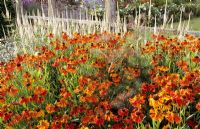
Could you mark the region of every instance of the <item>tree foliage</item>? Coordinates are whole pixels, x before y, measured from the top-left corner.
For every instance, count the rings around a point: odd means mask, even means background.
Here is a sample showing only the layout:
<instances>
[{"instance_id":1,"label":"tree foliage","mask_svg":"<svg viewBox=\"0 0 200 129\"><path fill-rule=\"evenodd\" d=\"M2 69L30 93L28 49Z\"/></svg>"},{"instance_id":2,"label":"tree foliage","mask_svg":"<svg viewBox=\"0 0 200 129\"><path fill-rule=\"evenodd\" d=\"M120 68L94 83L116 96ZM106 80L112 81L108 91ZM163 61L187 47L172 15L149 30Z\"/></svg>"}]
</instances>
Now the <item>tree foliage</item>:
<instances>
[{"instance_id":1,"label":"tree foliage","mask_svg":"<svg viewBox=\"0 0 200 129\"><path fill-rule=\"evenodd\" d=\"M11 16L11 19L7 19L5 18L6 10L4 3L4 0L0 0L0 11L1 9L0 18L0 38L4 37L4 31L5 29L5 34L6 34L8 33L7 28L8 25L14 23L14 21L13 21L15 17L15 10L13 6L12 0L6 0L6 2L7 8Z\"/></svg>"}]
</instances>

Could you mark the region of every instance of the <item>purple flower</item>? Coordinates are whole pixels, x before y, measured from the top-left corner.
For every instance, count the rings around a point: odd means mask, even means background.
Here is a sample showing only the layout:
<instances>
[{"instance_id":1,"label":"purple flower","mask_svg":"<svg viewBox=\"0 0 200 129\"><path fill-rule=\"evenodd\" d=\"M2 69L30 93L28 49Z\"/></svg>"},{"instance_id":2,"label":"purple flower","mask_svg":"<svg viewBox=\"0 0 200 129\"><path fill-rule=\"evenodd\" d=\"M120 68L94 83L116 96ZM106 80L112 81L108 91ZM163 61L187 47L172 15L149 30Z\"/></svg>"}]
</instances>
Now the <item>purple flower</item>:
<instances>
[{"instance_id":1,"label":"purple flower","mask_svg":"<svg viewBox=\"0 0 200 129\"><path fill-rule=\"evenodd\" d=\"M28 6L34 3L36 1L34 0L22 0L23 6Z\"/></svg>"}]
</instances>

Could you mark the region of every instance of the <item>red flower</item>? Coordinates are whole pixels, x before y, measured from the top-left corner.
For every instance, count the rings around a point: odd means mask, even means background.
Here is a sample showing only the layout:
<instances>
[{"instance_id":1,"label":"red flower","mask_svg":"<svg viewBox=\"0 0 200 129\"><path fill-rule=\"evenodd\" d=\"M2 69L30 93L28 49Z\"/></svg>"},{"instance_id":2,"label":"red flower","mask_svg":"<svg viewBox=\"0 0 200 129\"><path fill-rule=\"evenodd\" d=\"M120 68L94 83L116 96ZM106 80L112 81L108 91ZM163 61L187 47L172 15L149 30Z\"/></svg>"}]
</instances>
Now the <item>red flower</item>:
<instances>
[{"instance_id":1,"label":"red flower","mask_svg":"<svg viewBox=\"0 0 200 129\"><path fill-rule=\"evenodd\" d=\"M58 129L62 128L62 123L57 121L55 121L51 123L51 129Z\"/></svg>"},{"instance_id":2,"label":"red flower","mask_svg":"<svg viewBox=\"0 0 200 129\"><path fill-rule=\"evenodd\" d=\"M181 118L181 117L171 112L169 113L168 114L166 118L169 122L174 123L175 121L176 124L180 123L182 119Z\"/></svg>"},{"instance_id":3,"label":"red flower","mask_svg":"<svg viewBox=\"0 0 200 129\"><path fill-rule=\"evenodd\" d=\"M93 121L96 125L100 126L104 124L104 119L100 117L96 116L97 117L94 117Z\"/></svg>"},{"instance_id":4,"label":"red flower","mask_svg":"<svg viewBox=\"0 0 200 129\"><path fill-rule=\"evenodd\" d=\"M139 123L141 123L142 122L144 118L144 114L140 111L136 111L131 113L131 118L134 122Z\"/></svg>"},{"instance_id":5,"label":"red flower","mask_svg":"<svg viewBox=\"0 0 200 129\"><path fill-rule=\"evenodd\" d=\"M119 109L118 111L118 115L123 117L124 116L128 115L129 110L126 108L122 108L124 109Z\"/></svg>"},{"instance_id":6,"label":"red flower","mask_svg":"<svg viewBox=\"0 0 200 129\"><path fill-rule=\"evenodd\" d=\"M120 124L116 124L112 125L111 129L122 129L124 127Z\"/></svg>"},{"instance_id":7,"label":"red flower","mask_svg":"<svg viewBox=\"0 0 200 129\"><path fill-rule=\"evenodd\" d=\"M198 102L196 106L196 109L200 111L200 102Z\"/></svg>"},{"instance_id":8,"label":"red flower","mask_svg":"<svg viewBox=\"0 0 200 129\"><path fill-rule=\"evenodd\" d=\"M136 95L132 98L129 98L129 100L130 104L134 107L140 108L142 104L146 103L145 102L145 96L141 95L142 94L138 94Z\"/></svg>"},{"instance_id":9,"label":"red flower","mask_svg":"<svg viewBox=\"0 0 200 129\"><path fill-rule=\"evenodd\" d=\"M54 36L51 32L48 36L50 38L54 38Z\"/></svg>"},{"instance_id":10,"label":"red flower","mask_svg":"<svg viewBox=\"0 0 200 129\"><path fill-rule=\"evenodd\" d=\"M120 118L116 116L113 117L114 122L119 122L120 120Z\"/></svg>"},{"instance_id":11,"label":"red flower","mask_svg":"<svg viewBox=\"0 0 200 129\"><path fill-rule=\"evenodd\" d=\"M191 119L186 121L187 125L188 125L193 129L195 129L195 126L198 124L193 120Z\"/></svg>"},{"instance_id":12,"label":"red flower","mask_svg":"<svg viewBox=\"0 0 200 129\"><path fill-rule=\"evenodd\" d=\"M68 123L66 124L65 125L65 129L75 129L76 127L77 126L73 123Z\"/></svg>"},{"instance_id":13,"label":"red flower","mask_svg":"<svg viewBox=\"0 0 200 129\"><path fill-rule=\"evenodd\" d=\"M6 121L8 121L13 115L13 113L11 112L6 112L3 116L3 120Z\"/></svg>"},{"instance_id":14,"label":"red flower","mask_svg":"<svg viewBox=\"0 0 200 129\"><path fill-rule=\"evenodd\" d=\"M131 124L132 122L132 120L128 118L124 118L126 119L123 119L123 122L127 124Z\"/></svg>"},{"instance_id":15,"label":"red flower","mask_svg":"<svg viewBox=\"0 0 200 129\"><path fill-rule=\"evenodd\" d=\"M134 129L133 126L129 125L124 128L125 129Z\"/></svg>"},{"instance_id":16,"label":"red flower","mask_svg":"<svg viewBox=\"0 0 200 129\"><path fill-rule=\"evenodd\" d=\"M86 116L82 118L81 121L83 124L87 124L91 121L91 117L90 116Z\"/></svg>"}]
</instances>

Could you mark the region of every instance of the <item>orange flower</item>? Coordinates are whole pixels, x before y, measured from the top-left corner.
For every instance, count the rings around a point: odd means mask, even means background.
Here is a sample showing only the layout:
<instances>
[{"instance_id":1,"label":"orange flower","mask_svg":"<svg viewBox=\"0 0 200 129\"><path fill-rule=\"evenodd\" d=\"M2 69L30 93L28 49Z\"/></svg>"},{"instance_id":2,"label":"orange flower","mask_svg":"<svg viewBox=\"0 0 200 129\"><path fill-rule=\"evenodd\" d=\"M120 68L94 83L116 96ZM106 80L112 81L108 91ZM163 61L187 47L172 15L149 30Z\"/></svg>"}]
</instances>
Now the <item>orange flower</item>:
<instances>
[{"instance_id":1,"label":"orange flower","mask_svg":"<svg viewBox=\"0 0 200 129\"><path fill-rule=\"evenodd\" d=\"M117 84L118 83L121 81L121 77L120 76L116 76L118 77L112 78L112 81Z\"/></svg>"},{"instance_id":2,"label":"orange flower","mask_svg":"<svg viewBox=\"0 0 200 129\"><path fill-rule=\"evenodd\" d=\"M174 123L175 122L177 124L181 122L181 117L171 112L169 112L166 117L166 118L169 122Z\"/></svg>"},{"instance_id":3,"label":"orange flower","mask_svg":"<svg viewBox=\"0 0 200 129\"><path fill-rule=\"evenodd\" d=\"M140 94L135 95L134 97L129 99L130 104L134 107L141 108L141 105L145 103L145 97Z\"/></svg>"},{"instance_id":4,"label":"orange flower","mask_svg":"<svg viewBox=\"0 0 200 129\"><path fill-rule=\"evenodd\" d=\"M51 32L48 36L50 38L54 38L54 36Z\"/></svg>"},{"instance_id":5,"label":"orange flower","mask_svg":"<svg viewBox=\"0 0 200 129\"><path fill-rule=\"evenodd\" d=\"M72 68L74 67L68 65L68 67L66 68L61 68L60 70L61 74L66 75L69 73L76 73L76 68Z\"/></svg>"},{"instance_id":6,"label":"orange flower","mask_svg":"<svg viewBox=\"0 0 200 129\"><path fill-rule=\"evenodd\" d=\"M88 60L88 57L86 56L82 57L81 58L78 62L79 64L84 63Z\"/></svg>"},{"instance_id":7,"label":"orange flower","mask_svg":"<svg viewBox=\"0 0 200 129\"><path fill-rule=\"evenodd\" d=\"M162 121L164 118L164 113L162 111L158 109L159 110L151 109L150 110L150 116L153 121Z\"/></svg>"},{"instance_id":8,"label":"orange flower","mask_svg":"<svg viewBox=\"0 0 200 129\"><path fill-rule=\"evenodd\" d=\"M67 41L69 37L68 36L65 32L62 32L62 39L66 41Z\"/></svg>"},{"instance_id":9,"label":"orange flower","mask_svg":"<svg viewBox=\"0 0 200 129\"><path fill-rule=\"evenodd\" d=\"M86 102L86 97L84 96L80 96L80 99L79 97L80 102Z\"/></svg>"},{"instance_id":10,"label":"orange flower","mask_svg":"<svg viewBox=\"0 0 200 129\"><path fill-rule=\"evenodd\" d=\"M96 116L93 118L93 123L94 123L99 126L103 125L104 123L104 118L103 118Z\"/></svg>"},{"instance_id":11,"label":"orange flower","mask_svg":"<svg viewBox=\"0 0 200 129\"><path fill-rule=\"evenodd\" d=\"M46 111L49 113L51 113L55 112L55 106L51 104L48 104L46 107Z\"/></svg>"},{"instance_id":12,"label":"orange flower","mask_svg":"<svg viewBox=\"0 0 200 129\"><path fill-rule=\"evenodd\" d=\"M76 69L71 67L69 67L65 70L69 73L76 73Z\"/></svg>"},{"instance_id":13,"label":"orange flower","mask_svg":"<svg viewBox=\"0 0 200 129\"><path fill-rule=\"evenodd\" d=\"M191 41L192 40L196 38L192 35L186 34L185 37L189 40Z\"/></svg>"},{"instance_id":14,"label":"orange flower","mask_svg":"<svg viewBox=\"0 0 200 129\"><path fill-rule=\"evenodd\" d=\"M158 86L155 84L150 84L142 83L141 88L142 93L153 92L155 92L155 90Z\"/></svg>"},{"instance_id":15,"label":"orange flower","mask_svg":"<svg viewBox=\"0 0 200 129\"><path fill-rule=\"evenodd\" d=\"M4 128L7 129L16 129L13 127L8 125Z\"/></svg>"},{"instance_id":16,"label":"orange flower","mask_svg":"<svg viewBox=\"0 0 200 129\"><path fill-rule=\"evenodd\" d=\"M197 56L196 56L191 60L196 63L200 63L200 58Z\"/></svg>"},{"instance_id":17,"label":"orange flower","mask_svg":"<svg viewBox=\"0 0 200 129\"><path fill-rule=\"evenodd\" d=\"M104 119L107 121L111 121L112 118L113 120L114 114L110 111L106 112L106 114L104 115Z\"/></svg>"},{"instance_id":18,"label":"orange flower","mask_svg":"<svg viewBox=\"0 0 200 129\"><path fill-rule=\"evenodd\" d=\"M32 81L34 80L26 80L25 79L24 84L28 89L30 92L33 88L32 85Z\"/></svg>"},{"instance_id":19,"label":"orange flower","mask_svg":"<svg viewBox=\"0 0 200 129\"><path fill-rule=\"evenodd\" d=\"M65 98L61 98L56 104L57 106L62 108L67 106L67 100Z\"/></svg>"},{"instance_id":20,"label":"orange flower","mask_svg":"<svg viewBox=\"0 0 200 129\"><path fill-rule=\"evenodd\" d=\"M8 90L8 93L11 97L17 94L18 93L18 89L16 87L12 86L10 86Z\"/></svg>"},{"instance_id":21,"label":"orange flower","mask_svg":"<svg viewBox=\"0 0 200 129\"><path fill-rule=\"evenodd\" d=\"M60 96L64 97L62 98L67 98L71 96L71 92L70 94L66 89L67 88L62 88L60 91Z\"/></svg>"},{"instance_id":22,"label":"orange flower","mask_svg":"<svg viewBox=\"0 0 200 129\"><path fill-rule=\"evenodd\" d=\"M149 100L149 105L155 108L161 106L162 104L161 97L160 96L155 94L154 96L150 95Z\"/></svg>"},{"instance_id":23,"label":"orange flower","mask_svg":"<svg viewBox=\"0 0 200 129\"><path fill-rule=\"evenodd\" d=\"M60 122L63 123L67 123L69 121L70 117L69 115L64 114L61 119Z\"/></svg>"},{"instance_id":24,"label":"orange flower","mask_svg":"<svg viewBox=\"0 0 200 129\"><path fill-rule=\"evenodd\" d=\"M121 78L119 74L115 73L111 73L110 76L111 77L113 82L115 83L119 83L121 80Z\"/></svg>"},{"instance_id":25,"label":"orange flower","mask_svg":"<svg viewBox=\"0 0 200 129\"><path fill-rule=\"evenodd\" d=\"M182 61L178 61L177 60L176 65L181 68L185 71L188 71L189 70L187 62L180 60Z\"/></svg>"},{"instance_id":26,"label":"orange flower","mask_svg":"<svg viewBox=\"0 0 200 129\"><path fill-rule=\"evenodd\" d=\"M196 106L196 109L200 111L200 102L198 102Z\"/></svg>"},{"instance_id":27,"label":"orange flower","mask_svg":"<svg viewBox=\"0 0 200 129\"><path fill-rule=\"evenodd\" d=\"M95 103L99 102L99 98L98 100L97 96L93 96L95 95L91 96L86 96L85 98L87 102L91 103Z\"/></svg>"},{"instance_id":28,"label":"orange flower","mask_svg":"<svg viewBox=\"0 0 200 129\"><path fill-rule=\"evenodd\" d=\"M21 115L19 114L14 114L12 117L12 121L8 124L11 126L15 125L21 121L23 119Z\"/></svg>"},{"instance_id":29,"label":"orange flower","mask_svg":"<svg viewBox=\"0 0 200 129\"><path fill-rule=\"evenodd\" d=\"M178 90L177 89L173 95L173 99L179 107L185 106L189 103L193 101L193 99L194 99L192 94L192 90L186 89L180 89L180 91Z\"/></svg>"},{"instance_id":30,"label":"orange flower","mask_svg":"<svg viewBox=\"0 0 200 129\"><path fill-rule=\"evenodd\" d=\"M0 104L4 104L6 100L5 99L4 97L0 97Z\"/></svg>"},{"instance_id":31,"label":"orange flower","mask_svg":"<svg viewBox=\"0 0 200 129\"><path fill-rule=\"evenodd\" d=\"M47 90L44 88L40 86L39 86L35 88L34 93L36 95L46 96L47 94Z\"/></svg>"},{"instance_id":32,"label":"orange flower","mask_svg":"<svg viewBox=\"0 0 200 129\"><path fill-rule=\"evenodd\" d=\"M111 85L113 83L108 80L104 80L106 81L102 82L98 88L100 90L105 89L105 90L109 88Z\"/></svg>"},{"instance_id":33,"label":"orange flower","mask_svg":"<svg viewBox=\"0 0 200 129\"><path fill-rule=\"evenodd\" d=\"M111 76L109 77L115 78L119 76L119 74L113 73L109 75Z\"/></svg>"},{"instance_id":34,"label":"orange flower","mask_svg":"<svg viewBox=\"0 0 200 129\"><path fill-rule=\"evenodd\" d=\"M24 72L26 73L22 76L25 78L30 78L31 76L32 75L28 72Z\"/></svg>"},{"instance_id":35,"label":"orange flower","mask_svg":"<svg viewBox=\"0 0 200 129\"><path fill-rule=\"evenodd\" d=\"M47 120L40 120L39 122L39 126L38 124L37 127L39 129L48 129L50 124L49 123Z\"/></svg>"},{"instance_id":36,"label":"orange flower","mask_svg":"<svg viewBox=\"0 0 200 129\"><path fill-rule=\"evenodd\" d=\"M176 115L174 117L175 124L176 122L177 124L181 122L182 118L180 116Z\"/></svg>"},{"instance_id":37,"label":"orange flower","mask_svg":"<svg viewBox=\"0 0 200 129\"><path fill-rule=\"evenodd\" d=\"M23 68L21 63L17 63L16 65L17 69L18 72L23 70Z\"/></svg>"},{"instance_id":38,"label":"orange flower","mask_svg":"<svg viewBox=\"0 0 200 129\"><path fill-rule=\"evenodd\" d=\"M170 69L168 67L164 66L157 66L156 69L162 72L166 72Z\"/></svg>"},{"instance_id":39,"label":"orange flower","mask_svg":"<svg viewBox=\"0 0 200 129\"><path fill-rule=\"evenodd\" d=\"M105 65L105 62L101 61L96 61L92 64L93 66L93 67L97 68L101 68L105 67L106 63Z\"/></svg>"},{"instance_id":40,"label":"orange flower","mask_svg":"<svg viewBox=\"0 0 200 129\"><path fill-rule=\"evenodd\" d=\"M41 96L37 95L32 95L30 100L33 102L35 102L39 104L40 104L45 101L45 98Z\"/></svg>"},{"instance_id":41,"label":"orange flower","mask_svg":"<svg viewBox=\"0 0 200 129\"><path fill-rule=\"evenodd\" d=\"M161 129L171 129L169 124L168 124L166 125Z\"/></svg>"},{"instance_id":42,"label":"orange flower","mask_svg":"<svg viewBox=\"0 0 200 129\"><path fill-rule=\"evenodd\" d=\"M30 97L21 97L19 101L20 104L26 104L30 102Z\"/></svg>"},{"instance_id":43,"label":"orange flower","mask_svg":"<svg viewBox=\"0 0 200 129\"><path fill-rule=\"evenodd\" d=\"M45 114L43 110L38 110L40 111L36 111L36 113L34 117L38 118L44 116Z\"/></svg>"},{"instance_id":44,"label":"orange flower","mask_svg":"<svg viewBox=\"0 0 200 129\"><path fill-rule=\"evenodd\" d=\"M141 72L140 74L140 69L133 69L132 71L132 75L136 78L140 76Z\"/></svg>"},{"instance_id":45,"label":"orange flower","mask_svg":"<svg viewBox=\"0 0 200 129\"><path fill-rule=\"evenodd\" d=\"M134 122L139 123L141 123L142 122L144 118L144 114L140 111L133 111L131 114L131 118Z\"/></svg>"}]
</instances>

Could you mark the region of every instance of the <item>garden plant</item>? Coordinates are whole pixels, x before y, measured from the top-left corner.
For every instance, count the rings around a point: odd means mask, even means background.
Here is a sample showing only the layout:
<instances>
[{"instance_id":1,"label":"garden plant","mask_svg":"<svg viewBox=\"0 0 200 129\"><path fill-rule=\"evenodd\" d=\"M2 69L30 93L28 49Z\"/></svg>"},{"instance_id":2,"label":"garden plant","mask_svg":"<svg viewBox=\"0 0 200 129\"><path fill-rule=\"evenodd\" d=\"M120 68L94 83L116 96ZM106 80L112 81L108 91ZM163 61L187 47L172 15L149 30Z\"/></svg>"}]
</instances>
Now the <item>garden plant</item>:
<instances>
[{"instance_id":1,"label":"garden plant","mask_svg":"<svg viewBox=\"0 0 200 129\"><path fill-rule=\"evenodd\" d=\"M200 119L200 53L200 38L189 35L185 35L184 40L180 40L176 37L171 37L160 35L152 35L151 40L146 43L134 45L131 40L134 34L128 33L123 36L107 32L84 35L76 33L70 38L64 31L59 37L51 33L46 36L46 40L47 44L35 48L36 54L19 54L13 59L7 62L0 63L0 127L9 129L14 128L20 129L24 128L53 129L62 129L60 128L71 129L81 128L83 129L92 128L135 129L133 128L143 129L149 128L156 129L161 128L165 129L178 128L193 128L199 129Z\"/></svg>"}]
</instances>

